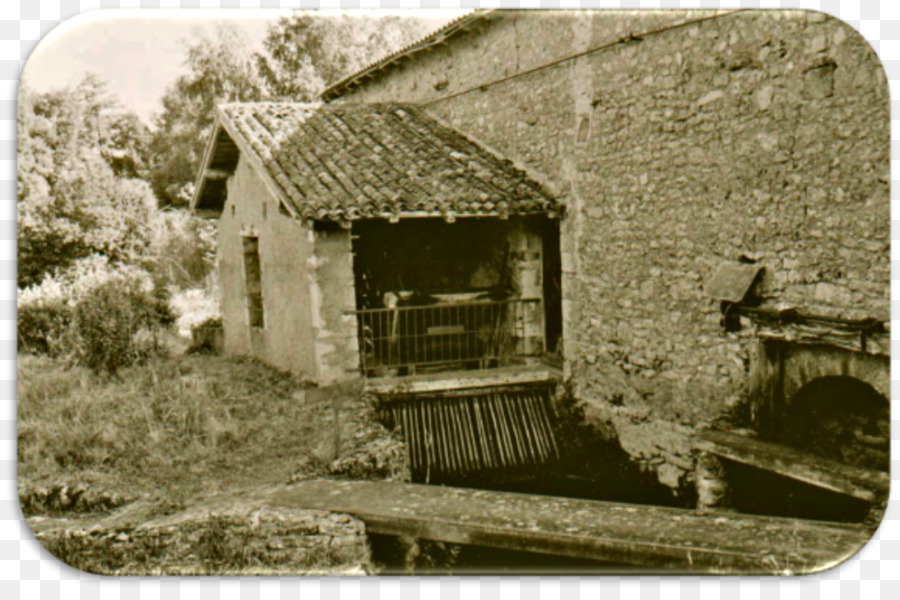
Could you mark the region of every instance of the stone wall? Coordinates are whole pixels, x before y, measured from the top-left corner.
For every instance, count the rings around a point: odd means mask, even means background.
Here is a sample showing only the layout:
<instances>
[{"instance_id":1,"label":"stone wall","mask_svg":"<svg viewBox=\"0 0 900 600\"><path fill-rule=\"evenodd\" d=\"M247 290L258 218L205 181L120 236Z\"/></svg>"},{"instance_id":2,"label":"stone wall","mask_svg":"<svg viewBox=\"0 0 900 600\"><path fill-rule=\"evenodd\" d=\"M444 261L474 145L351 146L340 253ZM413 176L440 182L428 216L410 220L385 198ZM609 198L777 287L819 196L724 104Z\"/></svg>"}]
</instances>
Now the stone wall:
<instances>
[{"instance_id":1,"label":"stone wall","mask_svg":"<svg viewBox=\"0 0 900 600\"><path fill-rule=\"evenodd\" d=\"M719 305L703 288L723 261L754 261L765 267L761 291L769 304L788 303L824 315L889 319L889 93L882 66L865 40L848 25L820 13L798 11L700 12L512 12L496 13L471 32L366 82L337 102L406 101L424 103L431 112L523 166L555 188L568 209L562 224L564 347L567 372L578 395L589 403L589 414L616 436L631 456L655 468L663 482L677 489L687 484L692 466L689 435L696 426L711 422L745 400L753 343L748 331L724 334Z\"/></svg>"}]
</instances>

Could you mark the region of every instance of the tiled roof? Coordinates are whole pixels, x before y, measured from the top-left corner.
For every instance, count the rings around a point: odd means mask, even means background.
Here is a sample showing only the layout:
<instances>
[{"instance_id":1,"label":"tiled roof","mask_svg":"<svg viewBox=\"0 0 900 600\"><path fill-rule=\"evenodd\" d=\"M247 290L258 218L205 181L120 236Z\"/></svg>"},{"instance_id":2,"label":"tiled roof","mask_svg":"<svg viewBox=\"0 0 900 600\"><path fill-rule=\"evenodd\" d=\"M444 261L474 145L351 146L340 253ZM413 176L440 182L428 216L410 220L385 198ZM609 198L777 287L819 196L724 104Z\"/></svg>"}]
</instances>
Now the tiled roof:
<instances>
[{"instance_id":1,"label":"tiled roof","mask_svg":"<svg viewBox=\"0 0 900 600\"><path fill-rule=\"evenodd\" d=\"M223 105L220 109L220 123L242 152L252 151L282 196L302 219L349 221L364 218L400 217L411 213L456 216L526 214L559 210L553 198L538 184L511 163L436 120L423 109L409 105L389 104L314 104L261 102Z\"/></svg>"}]
</instances>

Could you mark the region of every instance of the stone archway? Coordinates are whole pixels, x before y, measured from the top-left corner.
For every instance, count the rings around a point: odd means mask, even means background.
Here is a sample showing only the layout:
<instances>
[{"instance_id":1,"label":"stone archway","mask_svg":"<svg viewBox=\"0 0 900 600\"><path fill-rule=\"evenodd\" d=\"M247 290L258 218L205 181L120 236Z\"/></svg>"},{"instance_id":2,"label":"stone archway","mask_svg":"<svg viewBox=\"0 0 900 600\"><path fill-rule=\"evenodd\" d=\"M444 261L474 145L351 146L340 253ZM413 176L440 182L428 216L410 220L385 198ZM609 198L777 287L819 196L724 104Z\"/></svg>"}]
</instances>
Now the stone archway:
<instances>
[{"instance_id":1,"label":"stone archway","mask_svg":"<svg viewBox=\"0 0 900 600\"><path fill-rule=\"evenodd\" d=\"M804 443L813 443L810 438L827 435L822 431L816 432L816 428L835 428L842 414L847 418L846 428L859 427L868 432L859 439L874 443L869 437L885 436L889 441L889 426L890 362L888 356L880 355L822 344L806 344L774 339L760 340L758 353L751 374L751 395L754 426L762 438L802 447ZM883 419L882 432L875 434L876 425L865 425L859 420L865 418L875 423ZM819 451L840 460L837 449ZM822 418L833 423L827 426L821 423ZM847 442L851 433L843 432Z\"/></svg>"},{"instance_id":2,"label":"stone archway","mask_svg":"<svg viewBox=\"0 0 900 600\"><path fill-rule=\"evenodd\" d=\"M807 383L789 398L775 432L776 439L786 445L850 465L888 472L890 461L890 407L887 398L868 383L846 375L828 375L816 378Z\"/></svg>"}]
</instances>

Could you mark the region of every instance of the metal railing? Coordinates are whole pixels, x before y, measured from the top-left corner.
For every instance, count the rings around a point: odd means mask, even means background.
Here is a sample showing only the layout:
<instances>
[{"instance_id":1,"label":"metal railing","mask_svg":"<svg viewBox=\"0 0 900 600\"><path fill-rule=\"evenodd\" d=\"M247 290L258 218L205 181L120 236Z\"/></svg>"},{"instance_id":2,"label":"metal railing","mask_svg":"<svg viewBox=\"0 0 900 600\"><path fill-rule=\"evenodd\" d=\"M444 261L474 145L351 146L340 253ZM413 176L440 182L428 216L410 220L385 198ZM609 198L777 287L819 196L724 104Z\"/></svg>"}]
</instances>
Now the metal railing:
<instances>
[{"instance_id":1,"label":"metal railing","mask_svg":"<svg viewBox=\"0 0 900 600\"><path fill-rule=\"evenodd\" d=\"M541 299L518 299L498 301L476 301L460 303L357 310L359 336L362 372L367 376L395 374L414 374L418 368L457 367L463 369L482 369L497 366L509 358L539 355L543 349Z\"/></svg>"}]
</instances>

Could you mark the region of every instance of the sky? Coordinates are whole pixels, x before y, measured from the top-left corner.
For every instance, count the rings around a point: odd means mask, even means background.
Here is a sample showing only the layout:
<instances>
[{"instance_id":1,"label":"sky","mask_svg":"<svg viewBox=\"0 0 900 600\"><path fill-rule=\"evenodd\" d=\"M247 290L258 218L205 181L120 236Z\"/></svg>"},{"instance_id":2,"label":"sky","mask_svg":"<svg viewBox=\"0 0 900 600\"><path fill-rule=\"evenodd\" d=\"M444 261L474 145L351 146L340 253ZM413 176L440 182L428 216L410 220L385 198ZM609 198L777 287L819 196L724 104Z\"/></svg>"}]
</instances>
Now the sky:
<instances>
[{"instance_id":1,"label":"sky","mask_svg":"<svg viewBox=\"0 0 900 600\"><path fill-rule=\"evenodd\" d=\"M163 13L152 11L154 16L147 16L148 11L134 11L124 18L121 10L86 13L61 24L42 39L26 62L22 77L23 84L39 93L77 84L87 72L93 72L109 83L109 90L117 96L124 107L135 112L147 125L152 123L152 115L161 111L160 100L165 90L183 70L185 42L203 31L211 34L217 22L230 21L244 33L254 49L260 48L268 26L281 15L288 15L291 11L206 11L216 17L203 16L203 12L182 10ZM435 29L463 13L459 11L406 11L431 21Z\"/></svg>"}]
</instances>

